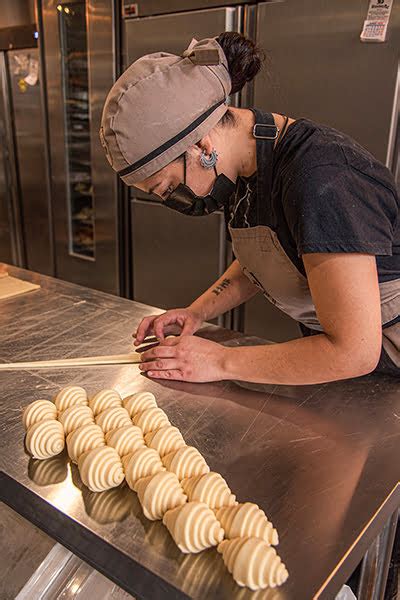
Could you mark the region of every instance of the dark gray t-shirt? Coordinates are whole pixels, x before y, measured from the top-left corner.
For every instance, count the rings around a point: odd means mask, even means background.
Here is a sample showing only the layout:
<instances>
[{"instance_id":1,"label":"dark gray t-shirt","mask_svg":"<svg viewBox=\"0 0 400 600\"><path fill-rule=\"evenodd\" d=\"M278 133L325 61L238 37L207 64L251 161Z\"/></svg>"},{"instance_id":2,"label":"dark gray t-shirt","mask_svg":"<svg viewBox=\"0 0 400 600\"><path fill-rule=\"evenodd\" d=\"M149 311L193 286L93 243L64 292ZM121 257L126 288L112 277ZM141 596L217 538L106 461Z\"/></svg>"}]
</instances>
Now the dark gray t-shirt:
<instances>
[{"instance_id":1,"label":"dark gray t-shirt","mask_svg":"<svg viewBox=\"0 0 400 600\"><path fill-rule=\"evenodd\" d=\"M235 195L224 213L228 222L236 205L237 211L231 223L232 227L267 225L275 231L284 249L296 267L305 275L302 254L318 252L355 252L376 255L379 282L400 278L400 202L394 179L389 170L366 150L348 136L332 128L315 123L308 119L299 119L288 127L285 135L274 150L272 191L270 198L257 199L256 191L257 173L249 178L239 178Z\"/></svg>"}]
</instances>

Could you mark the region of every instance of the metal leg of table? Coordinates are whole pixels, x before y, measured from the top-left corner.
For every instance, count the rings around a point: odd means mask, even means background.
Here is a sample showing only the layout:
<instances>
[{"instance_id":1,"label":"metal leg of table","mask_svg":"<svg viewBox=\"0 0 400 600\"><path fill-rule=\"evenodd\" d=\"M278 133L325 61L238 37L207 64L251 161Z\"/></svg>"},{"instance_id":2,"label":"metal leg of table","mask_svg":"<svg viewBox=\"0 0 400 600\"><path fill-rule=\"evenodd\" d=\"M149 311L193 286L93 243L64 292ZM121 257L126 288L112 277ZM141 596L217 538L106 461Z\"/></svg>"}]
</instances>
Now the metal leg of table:
<instances>
[{"instance_id":1,"label":"metal leg of table","mask_svg":"<svg viewBox=\"0 0 400 600\"><path fill-rule=\"evenodd\" d=\"M360 577L357 595L358 600L383 600L384 596L390 562L399 513L397 509L388 520L385 525L382 531L377 537L367 552L363 560Z\"/></svg>"}]
</instances>

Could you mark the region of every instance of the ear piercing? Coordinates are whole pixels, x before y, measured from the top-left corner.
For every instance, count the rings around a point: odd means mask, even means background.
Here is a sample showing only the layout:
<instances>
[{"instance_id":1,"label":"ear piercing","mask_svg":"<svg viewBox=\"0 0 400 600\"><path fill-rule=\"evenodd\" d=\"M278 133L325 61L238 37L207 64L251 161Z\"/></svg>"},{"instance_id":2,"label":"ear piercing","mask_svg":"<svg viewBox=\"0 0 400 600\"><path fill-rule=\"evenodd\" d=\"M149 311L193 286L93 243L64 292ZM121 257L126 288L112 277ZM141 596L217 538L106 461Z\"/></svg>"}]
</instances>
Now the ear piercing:
<instances>
[{"instance_id":1,"label":"ear piercing","mask_svg":"<svg viewBox=\"0 0 400 600\"><path fill-rule=\"evenodd\" d=\"M211 169L214 168L217 162L218 158L218 154L216 150L214 149L213 148L211 152L208 156L204 150L203 149L200 159L201 166L207 169Z\"/></svg>"}]
</instances>

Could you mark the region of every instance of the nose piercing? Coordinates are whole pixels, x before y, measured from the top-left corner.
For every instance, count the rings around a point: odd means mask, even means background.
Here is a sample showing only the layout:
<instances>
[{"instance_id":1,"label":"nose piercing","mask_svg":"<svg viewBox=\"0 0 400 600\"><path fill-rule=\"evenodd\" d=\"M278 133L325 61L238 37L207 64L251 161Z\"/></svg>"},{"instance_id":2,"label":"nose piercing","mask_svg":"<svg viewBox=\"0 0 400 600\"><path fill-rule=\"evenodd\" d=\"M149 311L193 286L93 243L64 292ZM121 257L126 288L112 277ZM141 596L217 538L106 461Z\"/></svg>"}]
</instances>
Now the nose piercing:
<instances>
[{"instance_id":1,"label":"nose piercing","mask_svg":"<svg viewBox=\"0 0 400 600\"><path fill-rule=\"evenodd\" d=\"M201 154L200 159L201 166L207 169L211 169L215 167L216 164L218 159L218 154L217 152L214 148L208 156L204 150L203 150Z\"/></svg>"}]
</instances>

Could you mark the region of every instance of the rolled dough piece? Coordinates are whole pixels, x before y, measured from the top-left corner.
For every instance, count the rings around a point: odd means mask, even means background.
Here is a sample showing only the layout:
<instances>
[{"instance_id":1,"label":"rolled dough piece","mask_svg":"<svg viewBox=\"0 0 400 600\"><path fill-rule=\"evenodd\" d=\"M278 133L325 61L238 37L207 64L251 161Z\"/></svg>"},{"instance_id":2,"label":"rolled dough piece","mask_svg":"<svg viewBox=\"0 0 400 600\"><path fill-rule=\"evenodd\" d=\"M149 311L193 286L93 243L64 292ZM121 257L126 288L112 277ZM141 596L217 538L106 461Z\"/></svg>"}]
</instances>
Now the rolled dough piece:
<instances>
[{"instance_id":1,"label":"rolled dough piece","mask_svg":"<svg viewBox=\"0 0 400 600\"><path fill-rule=\"evenodd\" d=\"M145 443L150 447L156 450L159 454L162 457L186 445L181 433L178 428L168 425L145 435Z\"/></svg>"},{"instance_id":2,"label":"rolled dough piece","mask_svg":"<svg viewBox=\"0 0 400 600\"><path fill-rule=\"evenodd\" d=\"M26 431L32 424L46 420L55 420L57 417L57 411L56 407L53 402L46 400L36 400L28 405L25 409L23 413L23 424Z\"/></svg>"},{"instance_id":3,"label":"rolled dough piece","mask_svg":"<svg viewBox=\"0 0 400 600\"><path fill-rule=\"evenodd\" d=\"M122 457L130 453L134 452L140 448L145 446L143 435L140 428L131 424L121 428L112 430L105 435L107 445L116 449L120 457Z\"/></svg>"},{"instance_id":4,"label":"rolled dough piece","mask_svg":"<svg viewBox=\"0 0 400 600\"><path fill-rule=\"evenodd\" d=\"M26 447L29 453L35 458L42 459L46 459L56 455L63 451L65 444L65 438L63 426L58 420L47 420L33 424L28 430L26 436Z\"/></svg>"},{"instance_id":5,"label":"rolled dough piece","mask_svg":"<svg viewBox=\"0 0 400 600\"><path fill-rule=\"evenodd\" d=\"M78 461L79 472L83 483L93 492L99 492L116 487L121 484L124 479L124 475L122 463L117 451L113 448L107 446L103 446L91 450L81 455Z\"/></svg>"},{"instance_id":6,"label":"rolled dough piece","mask_svg":"<svg viewBox=\"0 0 400 600\"><path fill-rule=\"evenodd\" d=\"M157 451L145 446L132 453L127 455L122 458L127 484L133 490L138 480L142 478L151 476L161 471L165 471L165 468L162 463L159 455Z\"/></svg>"},{"instance_id":7,"label":"rolled dough piece","mask_svg":"<svg viewBox=\"0 0 400 600\"><path fill-rule=\"evenodd\" d=\"M112 389L103 389L94 395L89 401L89 405L92 410L94 415L96 416L100 413L108 408L113 407L122 407L122 400L120 394L116 390Z\"/></svg>"},{"instance_id":8,"label":"rolled dough piece","mask_svg":"<svg viewBox=\"0 0 400 600\"><path fill-rule=\"evenodd\" d=\"M67 437L67 448L69 456L74 463L77 463L81 455L86 452L95 448L100 447L105 445L105 438L102 429L97 425L93 423L85 424L72 431Z\"/></svg>"},{"instance_id":9,"label":"rolled dough piece","mask_svg":"<svg viewBox=\"0 0 400 600\"><path fill-rule=\"evenodd\" d=\"M231 506L237 504L235 495L231 493L229 486L221 475L215 472L210 472L206 474L184 479L181 483L183 489L190 501L195 500L206 503L212 509L219 508L223 506Z\"/></svg>"},{"instance_id":10,"label":"rolled dough piece","mask_svg":"<svg viewBox=\"0 0 400 600\"><path fill-rule=\"evenodd\" d=\"M253 503L248 502L244 503L240 503L235 506L225 506L220 508L215 511L216 517L221 524L225 531L225 537L229 539L240 537L255 537L263 540L270 545L277 545L279 541L277 530L273 526L266 516L265 512Z\"/></svg>"},{"instance_id":11,"label":"rolled dough piece","mask_svg":"<svg viewBox=\"0 0 400 600\"><path fill-rule=\"evenodd\" d=\"M125 397L123 401L123 405L127 410L132 418L136 413L141 412L148 409L157 407L155 396L150 392L141 392Z\"/></svg>"},{"instance_id":12,"label":"rolled dough piece","mask_svg":"<svg viewBox=\"0 0 400 600\"><path fill-rule=\"evenodd\" d=\"M112 407L103 411L95 418L95 422L101 427L104 433L107 433L112 430L120 428L125 426L132 425L131 420L127 411L122 407Z\"/></svg>"},{"instance_id":13,"label":"rolled dough piece","mask_svg":"<svg viewBox=\"0 0 400 600\"><path fill-rule=\"evenodd\" d=\"M179 480L208 473L210 470L204 458L197 449L191 446L182 446L182 447L164 456L162 461L168 471L170 471L176 474Z\"/></svg>"},{"instance_id":14,"label":"rolled dough piece","mask_svg":"<svg viewBox=\"0 0 400 600\"><path fill-rule=\"evenodd\" d=\"M265 541L254 537L245 537L228 540L223 540L218 547L218 552L222 554L225 565L238 585L247 587L254 591L268 587L274 588L283 584L288 579L288 571L273 547L268 545Z\"/></svg>"},{"instance_id":15,"label":"rolled dough piece","mask_svg":"<svg viewBox=\"0 0 400 600\"><path fill-rule=\"evenodd\" d=\"M170 422L165 412L161 409L157 407L153 407L137 413L136 413L132 419L132 422L139 427L140 427L144 434L157 430L164 426L170 425Z\"/></svg>"},{"instance_id":16,"label":"rolled dough piece","mask_svg":"<svg viewBox=\"0 0 400 600\"><path fill-rule=\"evenodd\" d=\"M152 476L143 478L138 480L134 488L137 493L145 516L150 520L157 520L162 519L165 513L169 510L185 503L187 498L182 489L176 476L172 473L165 471L161 471Z\"/></svg>"},{"instance_id":17,"label":"rolled dough piece","mask_svg":"<svg viewBox=\"0 0 400 600\"><path fill-rule=\"evenodd\" d=\"M216 546L224 539L224 531L211 509L205 503L194 501L183 504L183 505L167 511L163 517L163 521L181 552L186 553L196 553L211 547Z\"/></svg>"},{"instance_id":18,"label":"rolled dough piece","mask_svg":"<svg viewBox=\"0 0 400 600\"><path fill-rule=\"evenodd\" d=\"M87 395L86 391L82 387L78 386L67 386L60 391L57 395L54 401L58 411L62 412L68 408L75 405L88 405Z\"/></svg>"},{"instance_id":19,"label":"rolled dough piece","mask_svg":"<svg viewBox=\"0 0 400 600\"><path fill-rule=\"evenodd\" d=\"M83 425L87 424L94 423L94 418L93 413L89 406L83 405L76 405L68 408L60 414L59 413L58 419L62 424L64 428L65 435L67 435Z\"/></svg>"}]
</instances>

